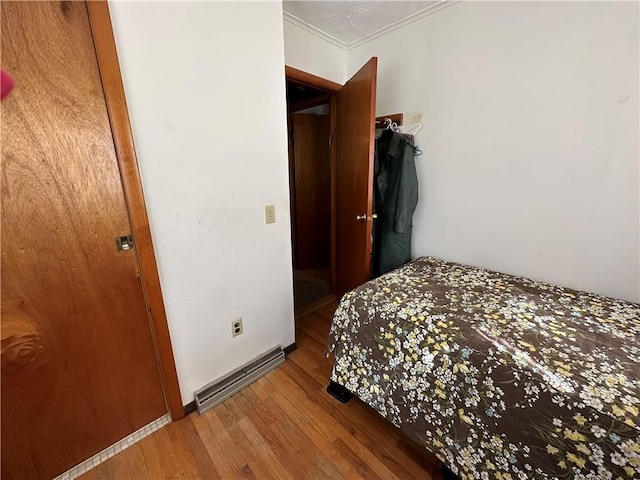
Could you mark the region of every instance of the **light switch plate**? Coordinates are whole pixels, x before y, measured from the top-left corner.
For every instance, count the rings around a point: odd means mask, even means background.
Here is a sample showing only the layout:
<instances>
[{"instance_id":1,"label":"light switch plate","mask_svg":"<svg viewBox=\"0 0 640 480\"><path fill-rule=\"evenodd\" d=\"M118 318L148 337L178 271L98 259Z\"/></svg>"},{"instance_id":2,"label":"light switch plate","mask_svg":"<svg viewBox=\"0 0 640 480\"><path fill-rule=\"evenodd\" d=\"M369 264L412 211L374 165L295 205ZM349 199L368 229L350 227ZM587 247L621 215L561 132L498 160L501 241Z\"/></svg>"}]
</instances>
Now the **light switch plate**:
<instances>
[{"instance_id":1,"label":"light switch plate","mask_svg":"<svg viewBox=\"0 0 640 480\"><path fill-rule=\"evenodd\" d=\"M265 208L265 222L266 224L270 224L275 223L276 219L275 218L275 206L273 205L266 205Z\"/></svg>"}]
</instances>

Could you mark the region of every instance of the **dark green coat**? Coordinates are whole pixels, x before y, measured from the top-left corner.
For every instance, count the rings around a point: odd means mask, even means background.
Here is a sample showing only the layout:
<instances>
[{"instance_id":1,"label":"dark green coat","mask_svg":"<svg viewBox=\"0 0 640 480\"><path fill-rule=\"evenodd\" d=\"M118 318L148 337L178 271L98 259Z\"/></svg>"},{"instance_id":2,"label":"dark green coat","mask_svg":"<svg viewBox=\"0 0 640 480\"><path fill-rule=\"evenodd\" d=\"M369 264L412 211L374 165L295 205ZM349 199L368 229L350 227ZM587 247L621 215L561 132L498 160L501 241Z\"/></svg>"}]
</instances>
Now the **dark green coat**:
<instances>
[{"instance_id":1,"label":"dark green coat","mask_svg":"<svg viewBox=\"0 0 640 480\"><path fill-rule=\"evenodd\" d=\"M418 180L415 166L413 141L401 134L385 129L376 142L374 170L374 211L377 215L373 225L372 276L376 277L401 266L408 262L411 258L412 217L418 202Z\"/></svg>"}]
</instances>

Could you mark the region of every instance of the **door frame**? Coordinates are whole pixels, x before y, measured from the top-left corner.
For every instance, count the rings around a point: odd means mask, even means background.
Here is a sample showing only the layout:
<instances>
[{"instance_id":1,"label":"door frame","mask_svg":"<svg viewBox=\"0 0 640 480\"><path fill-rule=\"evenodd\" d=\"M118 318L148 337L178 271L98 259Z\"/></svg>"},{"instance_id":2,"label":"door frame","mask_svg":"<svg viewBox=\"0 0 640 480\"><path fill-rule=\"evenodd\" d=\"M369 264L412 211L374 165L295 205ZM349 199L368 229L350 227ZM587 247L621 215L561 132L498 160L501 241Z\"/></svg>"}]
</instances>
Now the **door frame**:
<instances>
[{"instance_id":1,"label":"door frame","mask_svg":"<svg viewBox=\"0 0 640 480\"><path fill-rule=\"evenodd\" d=\"M336 115L336 94L343 85L329 80L303 71L287 65L285 65L285 78L296 83L304 85L327 93L329 97L330 109L330 124L329 128L330 134L330 209L331 224L330 241L330 267L331 271L330 284L330 291L335 294L336 282L336 196L335 187L336 179L335 175L336 157L335 143Z\"/></svg>"},{"instance_id":2,"label":"door frame","mask_svg":"<svg viewBox=\"0 0 640 480\"><path fill-rule=\"evenodd\" d=\"M114 37L108 4L106 0L85 1L87 9L92 35L111 128L114 142L114 146L130 222L135 240L135 249L154 343L167 406L173 421L183 418L184 412L160 282L138 166Z\"/></svg>"}]
</instances>

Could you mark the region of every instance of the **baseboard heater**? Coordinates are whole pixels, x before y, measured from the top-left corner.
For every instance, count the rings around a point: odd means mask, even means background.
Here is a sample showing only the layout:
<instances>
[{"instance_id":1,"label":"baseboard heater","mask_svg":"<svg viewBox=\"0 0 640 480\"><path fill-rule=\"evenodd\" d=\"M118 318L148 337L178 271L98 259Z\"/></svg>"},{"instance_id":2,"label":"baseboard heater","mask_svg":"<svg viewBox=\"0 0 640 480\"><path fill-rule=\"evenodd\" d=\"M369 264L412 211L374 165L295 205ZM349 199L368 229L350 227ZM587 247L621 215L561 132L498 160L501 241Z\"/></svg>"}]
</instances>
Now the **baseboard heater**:
<instances>
[{"instance_id":1,"label":"baseboard heater","mask_svg":"<svg viewBox=\"0 0 640 480\"><path fill-rule=\"evenodd\" d=\"M285 362L285 355L282 347L276 347L244 365L236 369L225 376L206 385L195 392L195 400L197 411L201 414L219 404L273 369Z\"/></svg>"}]
</instances>

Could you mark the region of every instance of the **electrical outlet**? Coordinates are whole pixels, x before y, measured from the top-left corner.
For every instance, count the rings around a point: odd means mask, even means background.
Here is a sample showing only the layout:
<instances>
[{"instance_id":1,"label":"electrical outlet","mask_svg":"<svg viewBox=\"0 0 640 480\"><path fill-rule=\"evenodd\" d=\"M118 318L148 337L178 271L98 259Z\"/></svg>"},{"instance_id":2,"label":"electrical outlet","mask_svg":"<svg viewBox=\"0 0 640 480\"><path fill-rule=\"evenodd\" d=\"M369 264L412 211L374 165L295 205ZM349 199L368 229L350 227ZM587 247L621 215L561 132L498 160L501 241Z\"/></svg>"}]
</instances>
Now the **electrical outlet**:
<instances>
[{"instance_id":1,"label":"electrical outlet","mask_svg":"<svg viewBox=\"0 0 640 480\"><path fill-rule=\"evenodd\" d=\"M265 208L265 222L266 224L270 224L275 223L276 220L275 215L275 206L273 205L266 205Z\"/></svg>"},{"instance_id":2,"label":"electrical outlet","mask_svg":"<svg viewBox=\"0 0 640 480\"><path fill-rule=\"evenodd\" d=\"M243 333L243 329L242 318L238 318L238 319L232 321L232 336L235 337L242 334Z\"/></svg>"}]
</instances>

